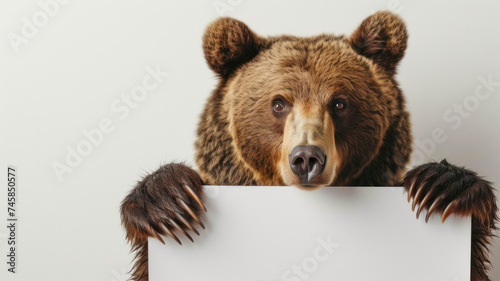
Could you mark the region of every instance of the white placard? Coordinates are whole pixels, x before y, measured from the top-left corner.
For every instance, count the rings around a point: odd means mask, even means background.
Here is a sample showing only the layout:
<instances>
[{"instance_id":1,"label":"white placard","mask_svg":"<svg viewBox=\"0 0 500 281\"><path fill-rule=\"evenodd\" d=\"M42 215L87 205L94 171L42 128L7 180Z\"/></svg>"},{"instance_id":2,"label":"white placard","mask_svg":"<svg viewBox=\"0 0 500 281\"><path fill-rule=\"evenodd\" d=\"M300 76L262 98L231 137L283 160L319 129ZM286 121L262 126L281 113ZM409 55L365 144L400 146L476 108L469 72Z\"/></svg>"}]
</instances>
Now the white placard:
<instances>
[{"instance_id":1,"label":"white placard","mask_svg":"<svg viewBox=\"0 0 500 281\"><path fill-rule=\"evenodd\" d=\"M183 245L178 245L173 239L165 238L166 246L153 239L149 239L149 264L150 280L229 280L250 281L291 280L295 281L308 280L370 281L375 280L392 281L413 280L460 281L470 280L470 245L471 223L469 218L458 218L453 215L442 225L439 216L431 216L429 222L425 224L425 211L416 219L401 187L329 187L310 192L291 187L225 187L206 186L206 206L208 210L204 218L206 229L202 230L199 237L192 233L194 244L178 233Z\"/></svg>"}]
</instances>

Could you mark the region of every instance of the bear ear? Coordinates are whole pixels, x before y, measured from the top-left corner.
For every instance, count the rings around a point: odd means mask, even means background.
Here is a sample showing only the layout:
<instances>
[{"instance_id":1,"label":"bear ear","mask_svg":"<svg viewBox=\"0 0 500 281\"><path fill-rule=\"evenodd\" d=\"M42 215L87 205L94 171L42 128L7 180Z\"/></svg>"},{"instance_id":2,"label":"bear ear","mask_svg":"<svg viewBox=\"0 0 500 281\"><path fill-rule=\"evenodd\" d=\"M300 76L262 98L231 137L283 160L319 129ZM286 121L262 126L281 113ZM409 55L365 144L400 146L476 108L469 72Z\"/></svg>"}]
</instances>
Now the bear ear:
<instances>
[{"instance_id":1,"label":"bear ear","mask_svg":"<svg viewBox=\"0 0 500 281\"><path fill-rule=\"evenodd\" d=\"M380 11L365 19L349 39L349 43L356 52L372 60L377 64L386 69L389 74L395 74L396 64L403 58L407 45L407 41L408 37L405 24L400 17L388 11Z\"/></svg>"},{"instance_id":2,"label":"bear ear","mask_svg":"<svg viewBox=\"0 0 500 281\"><path fill-rule=\"evenodd\" d=\"M215 21L208 26L203 37L203 47L205 58L211 69L222 77L226 77L241 65L249 61L256 56L260 49L264 40L251 31L248 26L241 22L231 18L225 17Z\"/></svg>"}]
</instances>

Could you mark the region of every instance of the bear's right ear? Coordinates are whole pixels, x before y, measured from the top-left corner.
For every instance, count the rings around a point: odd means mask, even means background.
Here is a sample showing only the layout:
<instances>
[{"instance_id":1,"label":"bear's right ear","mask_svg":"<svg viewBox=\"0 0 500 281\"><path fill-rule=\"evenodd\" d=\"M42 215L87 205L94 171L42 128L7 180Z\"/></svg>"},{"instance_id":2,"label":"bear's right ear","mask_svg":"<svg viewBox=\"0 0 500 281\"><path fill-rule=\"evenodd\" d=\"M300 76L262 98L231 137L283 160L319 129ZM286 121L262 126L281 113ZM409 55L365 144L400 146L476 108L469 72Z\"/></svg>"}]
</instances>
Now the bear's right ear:
<instances>
[{"instance_id":1,"label":"bear's right ear","mask_svg":"<svg viewBox=\"0 0 500 281\"><path fill-rule=\"evenodd\" d=\"M349 43L354 50L361 55L371 59L377 64L383 67L391 75L395 73L397 63L403 58L407 45L408 37L405 24L400 17L388 11L380 11L365 19L349 39Z\"/></svg>"},{"instance_id":2,"label":"bear's right ear","mask_svg":"<svg viewBox=\"0 0 500 281\"><path fill-rule=\"evenodd\" d=\"M203 48L206 61L212 70L222 77L226 77L238 67L249 61L256 56L260 49L264 40L251 31L245 24L237 20L226 17L215 21L208 26L203 37Z\"/></svg>"}]
</instances>

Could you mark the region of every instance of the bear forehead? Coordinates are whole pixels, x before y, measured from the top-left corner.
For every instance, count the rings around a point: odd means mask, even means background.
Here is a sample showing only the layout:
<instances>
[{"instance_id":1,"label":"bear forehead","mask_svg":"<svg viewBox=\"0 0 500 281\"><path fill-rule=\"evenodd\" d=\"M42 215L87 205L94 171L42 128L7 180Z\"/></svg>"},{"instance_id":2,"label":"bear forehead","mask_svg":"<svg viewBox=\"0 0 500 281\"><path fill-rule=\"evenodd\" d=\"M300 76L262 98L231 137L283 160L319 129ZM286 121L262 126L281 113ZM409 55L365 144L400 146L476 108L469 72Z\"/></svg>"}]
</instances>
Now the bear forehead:
<instances>
[{"instance_id":1,"label":"bear forehead","mask_svg":"<svg viewBox=\"0 0 500 281\"><path fill-rule=\"evenodd\" d=\"M322 35L313 37L305 37L282 36L269 38L269 45L263 50L250 62L241 69L237 78L238 82L244 82L240 89L249 91L256 95L266 95L276 93L283 93L289 95L294 99L306 98L311 102L311 92L324 103L331 99L331 95L337 92L350 93L355 93L359 96L378 89L377 78L374 74L378 69L372 62L354 51L343 36Z\"/></svg>"},{"instance_id":2,"label":"bear forehead","mask_svg":"<svg viewBox=\"0 0 500 281\"><path fill-rule=\"evenodd\" d=\"M300 70L317 77L351 75L370 75L373 70L373 63L369 60L354 51L343 36L338 36L321 35L319 36L302 38L286 36L271 39L270 46L258 56L258 64L268 67L270 71L275 71L281 73L291 72L294 70ZM274 66L270 68L270 63Z\"/></svg>"},{"instance_id":3,"label":"bear forehead","mask_svg":"<svg viewBox=\"0 0 500 281\"><path fill-rule=\"evenodd\" d=\"M362 56L358 55L351 47L344 36L321 35L312 37L295 37L289 36L271 37L269 47L263 52L261 57L273 60L278 63L279 67L288 68L299 67L312 73L315 72L319 74L329 72L332 68L348 70L354 68L358 70L369 70L373 64L368 60Z\"/></svg>"}]
</instances>

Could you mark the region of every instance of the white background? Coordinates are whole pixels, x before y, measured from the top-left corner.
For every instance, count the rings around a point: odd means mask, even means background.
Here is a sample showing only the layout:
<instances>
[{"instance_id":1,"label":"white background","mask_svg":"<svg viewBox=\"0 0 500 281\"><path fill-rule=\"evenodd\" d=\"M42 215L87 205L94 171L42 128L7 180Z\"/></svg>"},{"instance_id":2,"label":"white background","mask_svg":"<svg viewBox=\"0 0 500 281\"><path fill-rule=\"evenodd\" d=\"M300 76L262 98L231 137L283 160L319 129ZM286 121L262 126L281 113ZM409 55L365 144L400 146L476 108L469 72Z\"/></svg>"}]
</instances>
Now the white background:
<instances>
[{"instance_id":1,"label":"white background","mask_svg":"<svg viewBox=\"0 0 500 281\"><path fill-rule=\"evenodd\" d=\"M1 166L4 170L9 163L19 168L18 216L19 220L19 271L32 273L32 280L122 280L131 260L120 224L118 208L121 200L145 172L153 171L162 163L181 160L193 164L195 129L205 100L216 84L215 75L206 67L201 48L201 37L207 24L219 16L213 1L72 1L62 5L35 34L15 50L9 39L14 34L21 36L25 17L31 22L44 11L37 1L0 1L0 78ZM488 99L483 100L455 129L442 115L465 100L471 100L480 82L479 77L500 81L500 26L497 21L500 5L493 1L460 2L456 1L239 1L233 0L234 7L223 14L243 20L260 35L277 35L285 33L306 36L323 33L349 34L369 15L377 10L390 9L399 13L407 24L410 36L408 50L399 68L398 79L407 99L412 118L414 139L421 142L431 137L434 129L441 128L447 136L446 142L436 144L423 161L447 158L450 162L464 165L483 175L497 187L500 182L500 89L496 86ZM74 148L86 138L81 131L97 129L101 121L108 118L113 122L114 129L69 173L64 174L61 182L51 167L54 162L65 164L67 146ZM111 109L112 104L141 84L147 67L157 65L170 75L125 118ZM3 226L0 230L0 246L2 257L6 246L6 230ZM0 193L0 218L5 216L6 191ZM495 279L500 279L500 254L493 261ZM0 172L0 181L5 187L6 173ZM500 253L500 245L497 238L493 253ZM5 276L5 265L2 261L0 276Z\"/></svg>"}]
</instances>

